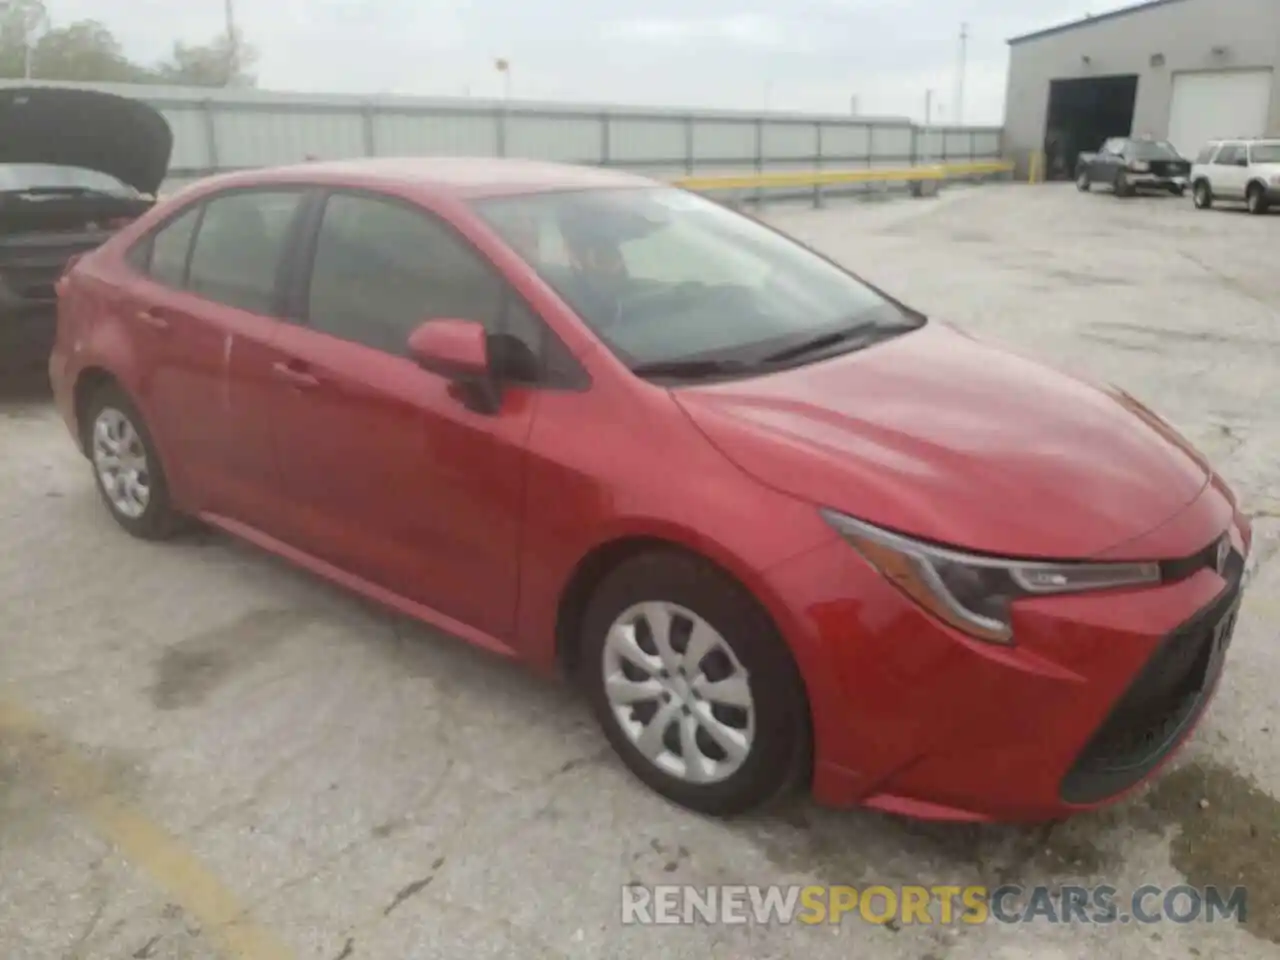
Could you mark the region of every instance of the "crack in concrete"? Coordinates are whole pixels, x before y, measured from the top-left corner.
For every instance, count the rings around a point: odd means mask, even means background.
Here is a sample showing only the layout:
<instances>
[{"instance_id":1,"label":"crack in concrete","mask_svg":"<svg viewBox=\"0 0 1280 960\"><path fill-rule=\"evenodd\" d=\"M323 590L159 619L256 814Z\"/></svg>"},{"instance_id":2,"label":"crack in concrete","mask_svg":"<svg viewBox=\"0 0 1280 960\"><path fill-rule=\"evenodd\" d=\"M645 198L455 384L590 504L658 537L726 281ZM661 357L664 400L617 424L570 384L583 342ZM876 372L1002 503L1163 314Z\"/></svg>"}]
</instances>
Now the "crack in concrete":
<instances>
[{"instance_id":1,"label":"crack in concrete","mask_svg":"<svg viewBox=\"0 0 1280 960\"><path fill-rule=\"evenodd\" d=\"M431 866L431 873L424 877L408 884L399 890L390 903L383 911L383 916L389 916L397 907L429 886L436 876L436 872L445 864L446 858L442 856L434 860Z\"/></svg>"}]
</instances>

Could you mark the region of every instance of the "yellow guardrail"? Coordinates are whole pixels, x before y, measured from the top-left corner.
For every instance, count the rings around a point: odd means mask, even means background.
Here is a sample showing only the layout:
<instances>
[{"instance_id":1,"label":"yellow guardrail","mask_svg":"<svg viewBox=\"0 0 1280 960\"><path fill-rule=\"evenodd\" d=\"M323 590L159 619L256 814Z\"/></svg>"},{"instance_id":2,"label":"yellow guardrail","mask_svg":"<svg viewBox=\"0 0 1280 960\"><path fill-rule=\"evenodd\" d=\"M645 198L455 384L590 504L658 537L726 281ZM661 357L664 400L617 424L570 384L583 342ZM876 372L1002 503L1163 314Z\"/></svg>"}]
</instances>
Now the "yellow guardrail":
<instances>
[{"instance_id":1,"label":"yellow guardrail","mask_svg":"<svg viewBox=\"0 0 1280 960\"><path fill-rule=\"evenodd\" d=\"M934 164L895 168L879 168L774 172L743 175L713 176L689 176L673 179L672 184L693 191L728 189L747 189L793 187L812 187L875 182L906 182L937 181L984 174L1008 173L1014 169L1014 164L1003 161L982 161L956 164Z\"/></svg>"},{"instance_id":2,"label":"yellow guardrail","mask_svg":"<svg viewBox=\"0 0 1280 960\"><path fill-rule=\"evenodd\" d=\"M670 181L673 185L694 191L829 186L859 183L939 181L981 175L1007 173L1014 171L1014 164L1006 161L974 161L976 162L927 164L907 167L829 170L788 171L738 175L697 175L676 178ZM164 199L181 192L183 188L161 190L157 198Z\"/></svg>"}]
</instances>

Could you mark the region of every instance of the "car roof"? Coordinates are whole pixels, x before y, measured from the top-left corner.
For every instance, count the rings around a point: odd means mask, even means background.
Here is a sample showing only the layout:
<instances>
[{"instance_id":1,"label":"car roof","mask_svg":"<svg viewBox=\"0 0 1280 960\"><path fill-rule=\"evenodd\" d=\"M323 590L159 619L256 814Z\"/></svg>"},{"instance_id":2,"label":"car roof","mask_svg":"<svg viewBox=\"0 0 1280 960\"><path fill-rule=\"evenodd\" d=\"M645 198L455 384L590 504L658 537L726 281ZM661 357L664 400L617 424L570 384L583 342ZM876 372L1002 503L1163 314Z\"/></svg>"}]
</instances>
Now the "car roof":
<instances>
[{"instance_id":1,"label":"car roof","mask_svg":"<svg viewBox=\"0 0 1280 960\"><path fill-rule=\"evenodd\" d=\"M400 186L467 199L485 197L576 190L656 186L658 181L627 172L599 167L510 158L476 157L381 157L334 161L314 161L221 175L204 182L211 185L215 181L221 186L241 186L299 182L351 186Z\"/></svg>"}]
</instances>

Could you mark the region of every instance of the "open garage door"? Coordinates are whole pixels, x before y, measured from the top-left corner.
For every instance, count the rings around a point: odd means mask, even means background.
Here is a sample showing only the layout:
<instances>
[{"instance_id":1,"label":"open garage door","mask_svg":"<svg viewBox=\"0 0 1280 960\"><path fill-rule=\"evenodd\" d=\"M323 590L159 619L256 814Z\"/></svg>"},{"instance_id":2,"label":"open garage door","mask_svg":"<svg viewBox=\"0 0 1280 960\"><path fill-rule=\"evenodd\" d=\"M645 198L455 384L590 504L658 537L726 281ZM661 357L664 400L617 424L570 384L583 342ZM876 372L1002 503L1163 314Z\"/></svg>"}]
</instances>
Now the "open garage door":
<instances>
[{"instance_id":1,"label":"open garage door","mask_svg":"<svg viewBox=\"0 0 1280 960\"><path fill-rule=\"evenodd\" d=\"M1265 136L1274 74L1270 69L1175 73L1174 77L1168 129L1168 140L1186 156L1194 156L1207 140Z\"/></svg>"}]
</instances>

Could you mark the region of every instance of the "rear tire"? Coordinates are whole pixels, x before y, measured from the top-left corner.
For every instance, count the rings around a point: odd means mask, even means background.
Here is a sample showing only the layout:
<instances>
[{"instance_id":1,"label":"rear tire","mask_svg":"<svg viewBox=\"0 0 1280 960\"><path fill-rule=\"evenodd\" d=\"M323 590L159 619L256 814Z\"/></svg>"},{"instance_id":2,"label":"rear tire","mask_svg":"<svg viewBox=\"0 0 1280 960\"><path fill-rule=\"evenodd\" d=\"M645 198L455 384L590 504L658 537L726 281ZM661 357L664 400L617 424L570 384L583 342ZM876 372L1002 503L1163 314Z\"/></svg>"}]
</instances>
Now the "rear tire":
<instances>
[{"instance_id":1,"label":"rear tire","mask_svg":"<svg viewBox=\"0 0 1280 960\"><path fill-rule=\"evenodd\" d=\"M791 654L766 613L744 588L709 564L679 551L654 551L623 562L603 580L589 603L583 620L581 679L605 736L631 772L654 791L682 807L716 817L730 817L754 810L792 791L809 770L811 739L807 699Z\"/></svg>"},{"instance_id":2,"label":"rear tire","mask_svg":"<svg viewBox=\"0 0 1280 960\"><path fill-rule=\"evenodd\" d=\"M1246 194L1246 205L1250 214L1259 215L1267 213L1269 206L1266 196L1265 189L1260 185L1255 183L1250 185Z\"/></svg>"},{"instance_id":3,"label":"rear tire","mask_svg":"<svg viewBox=\"0 0 1280 960\"><path fill-rule=\"evenodd\" d=\"M1193 190L1193 201L1196 208L1206 210L1211 208L1213 204L1213 198L1212 191L1208 182L1204 180L1196 181Z\"/></svg>"},{"instance_id":4,"label":"rear tire","mask_svg":"<svg viewBox=\"0 0 1280 960\"><path fill-rule=\"evenodd\" d=\"M183 525L181 516L173 509L160 458L142 415L128 395L114 382L98 387L86 405L83 423L85 448L90 460L99 494L114 520L131 535L145 540L163 540L172 537Z\"/></svg>"}]
</instances>

